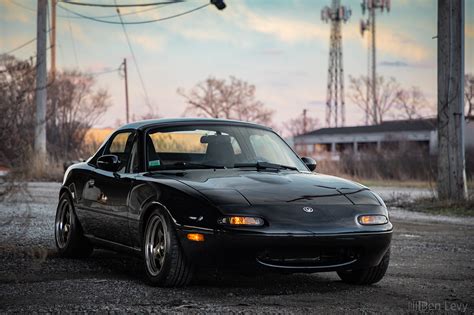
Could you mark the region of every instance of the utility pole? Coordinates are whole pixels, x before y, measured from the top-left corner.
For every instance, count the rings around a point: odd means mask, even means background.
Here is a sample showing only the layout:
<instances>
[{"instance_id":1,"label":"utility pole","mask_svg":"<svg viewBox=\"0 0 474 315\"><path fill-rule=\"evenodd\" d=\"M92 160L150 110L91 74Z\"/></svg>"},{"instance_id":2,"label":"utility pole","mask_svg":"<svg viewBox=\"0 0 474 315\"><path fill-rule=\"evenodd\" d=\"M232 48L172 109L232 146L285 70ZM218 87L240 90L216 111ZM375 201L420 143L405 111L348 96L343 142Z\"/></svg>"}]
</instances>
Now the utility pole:
<instances>
[{"instance_id":1,"label":"utility pole","mask_svg":"<svg viewBox=\"0 0 474 315\"><path fill-rule=\"evenodd\" d=\"M329 59L328 72L327 95L326 108L326 124L329 128L332 124L332 115L334 120L334 127L344 126L345 122L344 80L342 56L342 41L341 22L347 22L351 15L351 11L348 7L340 5L340 0L332 0L331 7L325 6L321 11L321 19L325 22L330 22L331 26Z\"/></svg>"},{"instance_id":2,"label":"utility pole","mask_svg":"<svg viewBox=\"0 0 474 315\"><path fill-rule=\"evenodd\" d=\"M303 133L304 135L307 131L307 109L303 109Z\"/></svg>"},{"instance_id":3,"label":"utility pole","mask_svg":"<svg viewBox=\"0 0 474 315\"><path fill-rule=\"evenodd\" d=\"M465 165L464 130L465 126L464 109L464 0L438 0L438 81L438 198L442 200L465 200L467 196Z\"/></svg>"},{"instance_id":4,"label":"utility pole","mask_svg":"<svg viewBox=\"0 0 474 315\"><path fill-rule=\"evenodd\" d=\"M57 0L51 0L51 25L52 23L51 30L51 80L54 82L56 78L56 6Z\"/></svg>"},{"instance_id":5,"label":"utility pole","mask_svg":"<svg viewBox=\"0 0 474 315\"><path fill-rule=\"evenodd\" d=\"M46 88L47 82L47 70L46 45L47 37L46 39L47 19L47 8L48 4L47 0L38 0L37 5L37 41L36 76L36 117L35 136L34 147L36 154L44 157L46 154L46 110L47 92Z\"/></svg>"},{"instance_id":6,"label":"utility pole","mask_svg":"<svg viewBox=\"0 0 474 315\"><path fill-rule=\"evenodd\" d=\"M373 124L379 124L378 117L377 90L376 59L376 9L380 9L381 13L385 10L390 11L390 0L362 0L361 6L362 8L363 15L367 9L369 12L369 16L368 20L364 21L362 19L360 26L360 30L363 37L365 31L371 31L371 51L370 55L371 63L371 77L368 82L371 86L371 93L372 104ZM369 92L366 99L369 100ZM368 110L366 115L369 115ZM365 121L368 121L367 117Z\"/></svg>"},{"instance_id":7,"label":"utility pole","mask_svg":"<svg viewBox=\"0 0 474 315\"><path fill-rule=\"evenodd\" d=\"M124 60L122 64L123 66L124 72L125 90L125 95L126 113L126 122L128 125L129 121L129 105L128 86L128 78L127 65L127 61L125 57Z\"/></svg>"}]
</instances>

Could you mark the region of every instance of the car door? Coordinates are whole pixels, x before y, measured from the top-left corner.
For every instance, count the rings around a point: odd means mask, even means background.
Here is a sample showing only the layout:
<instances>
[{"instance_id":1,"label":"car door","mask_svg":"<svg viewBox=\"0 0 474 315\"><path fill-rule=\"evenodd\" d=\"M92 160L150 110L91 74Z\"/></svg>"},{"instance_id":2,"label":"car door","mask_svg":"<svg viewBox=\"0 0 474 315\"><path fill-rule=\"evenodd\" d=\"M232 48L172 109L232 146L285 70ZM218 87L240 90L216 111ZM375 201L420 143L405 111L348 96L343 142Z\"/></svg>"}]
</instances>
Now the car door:
<instances>
[{"instance_id":1,"label":"car door","mask_svg":"<svg viewBox=\"0 0 474 315\"><path fill-rule=\"evenodd\" d=\"M94 237L124 245L131 245L128 224L128 198L133 179L133 175L129 173L129 164L132 149L136 140L135 131L127 131L122 131L114 135L106 147L103 153L104 155L109 154L117 155L121 162L121 167L118 171L113 172L97 168L95 170L86 184L86 188L90 197L90 213L87 220L89 231Z\"/></svg>"}]
</instances>

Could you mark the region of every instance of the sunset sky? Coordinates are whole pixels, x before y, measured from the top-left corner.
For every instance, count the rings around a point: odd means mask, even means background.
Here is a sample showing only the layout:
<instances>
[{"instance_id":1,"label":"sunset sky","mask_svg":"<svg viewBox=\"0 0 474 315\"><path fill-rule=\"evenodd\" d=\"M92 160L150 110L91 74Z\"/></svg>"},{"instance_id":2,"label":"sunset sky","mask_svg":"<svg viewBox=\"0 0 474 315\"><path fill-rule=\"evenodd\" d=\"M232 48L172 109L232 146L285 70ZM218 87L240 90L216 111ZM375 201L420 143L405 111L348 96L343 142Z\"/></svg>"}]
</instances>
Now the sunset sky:
<instances>
[{"instance_id":1,"label":"sunset sky","mask_svg":"<svg viewBox=\"0 0 474 315\"><path fill-rule=\"evenodd\" d=\"M331 0L226 0L227 8L222 12L211 6L175 19L145 25L128 25L127 29L142 73L146 89L155 111L162 117L181 116L186 106L185 100L175 92L180 87L187 90L211 75L222 79L232 75L256 85L257 96L266 106L275 110L275 120L277 124L298 115L306 108L311 116L317 117L324 123L330 25L320 21L320 11ZM437 4L436 0L392 0L391 12L377 13L378 73L384 76L394 76L404 87L419 86L434 109L436 101L436 60ZM63 69L76 68L85 72L96 72L117 68L125 56L128 60L131 113L139 116L148 112L142 88L121 26L100 23L79 18L58 7L58 68ZM36 0L0 0L0 53L11 50L36 36ZM362 15L359 0L342 0L343 4L352 7L352 17L343 27L344 64L347 84L349 75L358 76L367 74L367 37L360 37L359 25ZM124 82L117 72L97 76L98 86L107 88L111 95L112 106L101 120L100 126L114 126L118 119L124 121ZM174 4L123 17L126 22L145 20L168 16L206 4L209 0L189 0L184 3ZM474 1L466 0L465 5L466 12L465 45L465 71L474 74ZM105 16L116 14L113 8L92 8L60 3L61 6L87 16ZM346 90L346 121L349 126L363 123L362 112L348 99ZM14 52L15 57L27 58L35 54L36 47L34 43ZM122 14L145 8L122 10ZM132 0L116 0L120 3L130 3ZM113 4L113 0L104 0L103 3ZM117 21L117 17L111 17L108 21Z\"/></svg>"}]
</instances>

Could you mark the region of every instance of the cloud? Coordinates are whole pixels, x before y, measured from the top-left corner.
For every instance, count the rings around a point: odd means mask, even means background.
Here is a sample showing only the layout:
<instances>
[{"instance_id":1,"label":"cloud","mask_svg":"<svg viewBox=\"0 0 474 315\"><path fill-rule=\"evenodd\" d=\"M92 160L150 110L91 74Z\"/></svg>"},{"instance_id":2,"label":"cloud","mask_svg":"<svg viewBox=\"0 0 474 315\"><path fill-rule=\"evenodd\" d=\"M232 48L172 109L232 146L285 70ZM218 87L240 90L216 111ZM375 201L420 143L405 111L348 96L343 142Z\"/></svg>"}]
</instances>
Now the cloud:
<instances>
[{"instance_id":1,"label":"cloud","mask_svg":"<svg viewBox=\"0 0 474 315\"><path fill-rule=\"evenodd\" d=\"M408 35L397 32L393 32L385 28L384 28L378 33L377 40L377 48L381 50L386 53L412 60L420 61L425 60L431 56L431 52L425 47L412 38Z\"/></svg>"},{"instance_id":2,"label":"cloud","mask_svg":"<svg viewBox=\"0 0 474 315\"><path fill-rule=\"evenodd\" d=\"M165 41L164 37L160 36L152 36L143 34L141 35L135 35L132 37L132 41L138 45L142 47L142 49L148 52L158 52L162 51L165 45Z\"/></svg>"},{"instance_id":3,"label":"cloud","mask_svg":"<svg viewBox=\"0 0 474 315\"><path fill-rule=\"evenodd\" d=\"M239 15L241 19L237 19L240 27L250 29L265 34L271 35L284 42L290 43L318 39L327 39L329 33L326 28L322 28L314 23L288 18L273 16L261 15L254 12L242 5L238 5L235 15Z\"/></svg>"},{"instance_id":4,"label":"cloud","mask_svg":"<svg viewBox=\"0 0 474 315\"><path fill-rule=\"evenodd\" d=\"M432 56L432 51L411 36L407 33L400 31L393 32L390 28L380 25L377 29L376 45L377 51L387 55L393 56L399 59L404 59L419 62L429 60ZM360 41L358 42L367 47L367 37L371 34L364 34L364 38L359 35ZM348 33L350 39L353 39L358 32L355 31L355 28L351 28Z\"/></svg>"},{"instance_id":5,"label":"cloud","mask_svg":"<svg viewBox=\"0 0 474 315\"><path fill-rule=\"evenodd\" d=\"M185 37L189 39L201 41L231 41L231 36L222 31L214 29L208 28L175 28L174 31Z\"/></svg>"},{"instance_id":6,"label":"cloud","mask_svg":"<svg viewBox=\"0 0 474 315\"><path fill-rule=\"evenodd\" d=\"M26 11L25 6L15 3L11 1L1 1L1 5L6 9L0 9L2 11L1 18L6 21L21 22L21 23L30 24L34 23L36 21L34 12L32 11L31 12ZM31 7L33 11L35 8Z\"/></svg>"},{"instance_id":7,"label":"cloud","mask_svg":"<svg viewBox=\"0 0 474 315\"><path fill-rule=\"evenodd\" d=\"M319 22L312 22L293 18L258 14L239 2L235 7L231 14L233 19L239 27L261 33L270 35L285 43L293 43L305 41L328 41L330 26ZM432 56L430 50L412 37L407 32L395 31L387 27L379 26L377 34L377 48L380 52L392 55L400 58L418 61L426 60ZM366 39L361 37L358 28L353 24L348 24L343 26L342 32L344 41L356 41L364 45Z\"/></svg>"}]
</instances>

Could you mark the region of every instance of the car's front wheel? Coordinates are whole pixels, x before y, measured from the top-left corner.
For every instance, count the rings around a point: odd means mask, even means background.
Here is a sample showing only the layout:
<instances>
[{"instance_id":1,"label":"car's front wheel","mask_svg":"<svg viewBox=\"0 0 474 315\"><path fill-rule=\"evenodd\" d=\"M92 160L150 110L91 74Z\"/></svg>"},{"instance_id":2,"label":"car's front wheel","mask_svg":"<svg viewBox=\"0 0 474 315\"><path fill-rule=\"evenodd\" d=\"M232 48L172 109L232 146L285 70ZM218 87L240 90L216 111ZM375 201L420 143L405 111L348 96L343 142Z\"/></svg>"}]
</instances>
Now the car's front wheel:
<instances>
[{"instance_id":1,"label":"car's front wheel","mask_svg":"<svg viewBox=\"0 0 474 315\"><path fill-rule=\"evenodd\" d=\"M61 195L57 209L55 221L55 239L56 245L59 255L63 257L80 258L88 257L92 253L93 248L89 241L84 237L81 225L75 214L74 207L69 195L66 191Z\"/></svg>"},{"instance_id":2,"label":"car's front wheel","mask_svg":"<svg viewBox=\"0 0 474 315\"><path fill-rule=\"evenodd\" d=\"M164 211L159 209L155 209L148 218L144 232L143 239L143 246L142 250L147 278L150 284L156 286L175 287L187 285L191 280L193 272L193 266L186 258L180 245L175 231L168 214Z\"/></svg>"},{"instance_id":3,"label":"car's front wheel","mask_svg":"<svg viewBox=\"0 0 474 315\"><path fill-rule=\"evenodd\" d=\"M348 283L352 284L367 285L379 282L384 276L387 270L389 265L390 255L390 248L383 257L381 262L377 266L360 269L339 271L337 272L342 281Z\"/></svg>"}]
</instances>

